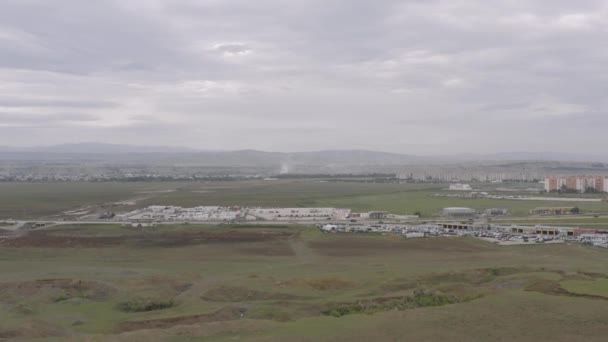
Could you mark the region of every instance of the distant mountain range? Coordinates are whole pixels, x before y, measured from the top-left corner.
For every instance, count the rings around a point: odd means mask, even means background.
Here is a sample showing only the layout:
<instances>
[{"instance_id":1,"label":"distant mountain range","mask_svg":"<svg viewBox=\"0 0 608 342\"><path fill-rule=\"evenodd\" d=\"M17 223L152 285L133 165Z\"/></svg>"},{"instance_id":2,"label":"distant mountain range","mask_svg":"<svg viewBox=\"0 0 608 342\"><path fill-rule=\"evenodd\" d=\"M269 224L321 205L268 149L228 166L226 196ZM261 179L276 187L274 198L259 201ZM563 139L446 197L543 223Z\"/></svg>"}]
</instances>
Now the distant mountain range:
<instances>
[{"instance_id":1,"label":"distant mountain range","mask_svg":"<svg viewBox=\"0 0 608 342\"><path fill-rule=\"evenodd\" d=\"M183 147L153 146L143 146L97 143L78 143L36 147L0 147L0 159L24 159L31 160L60 159L64 158L73 159L99 159L110 160L114 159L123 160L130 158L141 160L170 160L187 163L194 162L209 165L220 165L224 166L281 164L320 165L412 165L469 162L531 161L588 162L601 162L608 161L607 157L551 152L504 152L493 154L461 154L438 156L422 156L394 153L359 150L332 150L305 152L268 152L252 150L228 151L219 151L199 150Z\"/></svg>"},{"instance_id":2,"label":"distant mountain range","mask_svg":"<svg viewBox=\"0 0 608 342\"><path fill-rule=\"evenodd\" d=\"M0 146L0 153L5 152L40 153L78 154L117 154L140 153L180 153L195 152L196 150L183 147L155 146L147 146L125 145L116 144L96 143L91 142L89 143L66 144L46 146L24 147L6 147Z\"/></svg>"}]
</instances>

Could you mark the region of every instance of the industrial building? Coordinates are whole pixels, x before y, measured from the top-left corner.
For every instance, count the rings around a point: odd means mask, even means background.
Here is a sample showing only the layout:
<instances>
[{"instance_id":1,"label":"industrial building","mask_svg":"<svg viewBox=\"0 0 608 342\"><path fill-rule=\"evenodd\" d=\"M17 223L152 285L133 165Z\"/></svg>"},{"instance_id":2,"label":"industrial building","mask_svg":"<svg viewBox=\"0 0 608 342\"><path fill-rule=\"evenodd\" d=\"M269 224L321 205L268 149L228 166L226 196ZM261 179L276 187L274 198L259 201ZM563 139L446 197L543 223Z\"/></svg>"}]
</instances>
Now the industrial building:
<instances>
[{"instance_id":1,"label":"industrial building","mask_svg":"<svg viewBox=\"0 0 608 342\"><path fill-rule=\"evenodd\" d=\"M470 208L458 207L447 207L449 208L444 208L442 211L442 215L448 217L475 217L477 213L476 210Z\"/></svg>"},{"instance_id":2,"label":"industrial building","mask_svg":"<svg viewBox=\"0 0 608 342\"><path fill-rule=\"evenodd\" d=\"M491 209L486 209L484 213L488 216L504 216L509 214L509 213L508 209L500 208L489 208Z\"/></svg>"},{"instance_id":3,"label":"industrial building","mask_svg":"<svg viewBox=\"0 0 608 342\"><path fill-rule=\"evenodd\" d=\"M456 184L452 184L449 186L449 190L452 191L472 191L472 187L468 184L462 184L458 183Z\"/></svg>"},{"instance_id":4,"label":"industrial building","mask_svg":"<svg viewBox=\"0 0 608 342\"><path fill-rule=\"evenodd\" d=\"M121 221L127 220L131 222L160 222L164 221L171 222L219 222L242 221L307 221L330 220L346 220L352 211L349 209L331 208L259 208L237 207L202 206L191 208L185 208L173 206L151 206L146 208L137 210L116 216L115 219Z\"/></svg>"},{"instance_id":5,"label":"industrial building","mask_svg":"<svg viewBox=\"0 0 608 342\"><path fill-rule=\"evenodd\" d=\"M304 221L327 220L345 220L350 214L350 209L326 208L250 208L245 210L245 217L249 220L256 220L254 219L273 221L290 221L299 220Z\"/></svg>"},{"instance_id":6,"label":"industrial building","mask_svg":"<svg viewBox=\"0 0 608 342\"><path fill-rule=\"evenodd\" d=\"M386 224L378 225L327 224L318 226L324 233L390 233L401 234L406 238L419 238L449 236L468 236L478 238L501 245L526 244L578 242L584 244L600 247L608 248L608 232L601 230L591 230L568 227L506 225L452 222L448 223L411 225Z\"/></svg>"},{"instance_id":7,"label":"industrial building","mask_svg":"<svg viewBox=\"0 0 608 342\"><path fill-rule=\"evenodd\" d=\"M151 206L143 209L138 209L128 213L117 215L114 219L121 221L128 220L132 222L137 222L174 221L182 222L197 221L214 221L218 222L231 221L235 220L240 217L243 217L243 213L240 208L234 207L202 206L191 208L185 208L174 206Z\"/></svg>"},{"instance_id":8,"label":"industrial building","mask_svg":"<svg viewBox=\"0 0 608 342\"><path fill-rule=\"evenodd\" d=\"M460 166L408 166L408 168L397 173L397 178L408 181L425 182L499 182L511 180L518 181L536 181L544 179L546 175L545 170L541 167L532 166L523 170L520 168L509 168L486 165L488 166L468 167L464 168Z\"/></svg>"},{"instance_id":9,"label":"industrial building","mask_svg":"<svg viewBox=\"0 0 608 342\"><path fill-rule=\"evenodd\" d=\"M575 207L540 207L530 210L530 214L535 215L568 215L573 214L577 211Z\"/></svg>"},{"instance_id":10,"label":"industrial building","mask_svg":"<svg viewBox=\"0 0 608 342\"><path fill-rule=\"evenodd\" d=\"M369 218L372 219L384 219L388 217L388 212L384 211L372 211L374 212L369 212Z\"/></svg>"}]
</instances>

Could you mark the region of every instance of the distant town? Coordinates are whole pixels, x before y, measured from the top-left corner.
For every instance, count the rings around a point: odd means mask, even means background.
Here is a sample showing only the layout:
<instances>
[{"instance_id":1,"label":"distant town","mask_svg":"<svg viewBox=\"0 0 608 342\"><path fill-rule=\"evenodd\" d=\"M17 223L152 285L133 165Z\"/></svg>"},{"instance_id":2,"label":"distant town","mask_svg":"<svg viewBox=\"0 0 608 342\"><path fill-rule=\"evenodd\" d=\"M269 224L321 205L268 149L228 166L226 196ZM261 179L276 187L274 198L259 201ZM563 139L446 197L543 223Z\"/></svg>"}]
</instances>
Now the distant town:
<instances>
[{"instance_id":1,"label":"distant town","mask_svg":"<svg viewBox=\"0 0 608 342\"><path fill-rule=\"evenodd\" d=\"M176 206L149 206L149 207L115 215L105 215L88 223L118 223L129 227L141 229L166 224L239 223L264 223L315 224L325 233L396 233L408 238L463 236L475 237L501 245L551 243L579 243L608 248L608 229L587 229L574 226L527 225L488 223L487 218L510 215L507 209L496 208L488 209L481 213L471 208L459 207L449 207L442 210L440 218L424 222L418 222L419 217L415 215L396 215L383 211L357 212L344 208L286 208L202 206L191 208L184 208ZM573 208L538 208L531 211L532 215L566 215L579 213ZM28 223L15 221L6 223L11 224L17 229L23 229L26 224L32 229L48 228L65 222L48 222Z\"/></svg>"},{"instance_id":2,"label":"distant town","mask_svg":"<svg viewBox=\"0 0 608 342\"><path fill-rule=\"evenodd\" d=\"M608 192L608 177L598 176L570 176L566 177L549 177L545 178L545 192L567 192L590 193L604 193Z\"/></svg>"}]
</instances>

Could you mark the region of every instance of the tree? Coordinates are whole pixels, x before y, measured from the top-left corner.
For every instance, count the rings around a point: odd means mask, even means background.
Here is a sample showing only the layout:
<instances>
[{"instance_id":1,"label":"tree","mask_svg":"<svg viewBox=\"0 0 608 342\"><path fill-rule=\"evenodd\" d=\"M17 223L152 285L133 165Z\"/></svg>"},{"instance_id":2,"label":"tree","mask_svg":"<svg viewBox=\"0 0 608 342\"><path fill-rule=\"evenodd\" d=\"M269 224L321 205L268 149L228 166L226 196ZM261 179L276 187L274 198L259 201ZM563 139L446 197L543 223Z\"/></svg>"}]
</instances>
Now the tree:
<instances>
[{"instance_id":1,"label":"tree","mask_svg":"<svg viewBox=\"0 0 608 342\"><path fill-rule=\"evenodd\" d=\"M579 192L575 189L568 188L564 183L558 191L560 193L576 193Z\"/></svg>"},{"instance_id":2,"label":"tree","mask_svg":"<svg viewBox=\"0 0 608 342\"><path fill-rule=\"evenodd\" d=\"M580 212L580 208L576 207L573 208L569 211L573 214L579 214Z\"/></svg>"}]
</instances>

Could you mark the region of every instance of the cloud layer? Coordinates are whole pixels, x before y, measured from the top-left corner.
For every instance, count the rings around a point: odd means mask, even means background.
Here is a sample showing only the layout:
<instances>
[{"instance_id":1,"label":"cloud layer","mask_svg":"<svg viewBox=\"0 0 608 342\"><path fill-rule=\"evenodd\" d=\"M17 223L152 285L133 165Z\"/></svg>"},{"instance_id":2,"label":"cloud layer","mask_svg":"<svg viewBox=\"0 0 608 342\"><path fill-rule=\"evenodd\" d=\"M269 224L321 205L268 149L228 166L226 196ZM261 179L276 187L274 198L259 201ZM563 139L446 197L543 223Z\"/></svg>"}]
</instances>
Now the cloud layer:
<instances>
[{"instance_id":1,"label":"cloud layer","mask_svg":"<svg viewBox=\"0 0 608 342\"><path fill-rule=\"evenodd\" d=\"M552 1L516 0L474 1L444 0L374 1L352 0L196 0L116 0L84 1L4 0L0 14L0 145L40 145L87 141L159 145L181 145L205 149L257 149L283 151L358 148L407 153L436 154L466 152L483 153L515 150L602 153L608 140L608 96L608 6L605 1Z\"/></svg>"}]
</instances>

